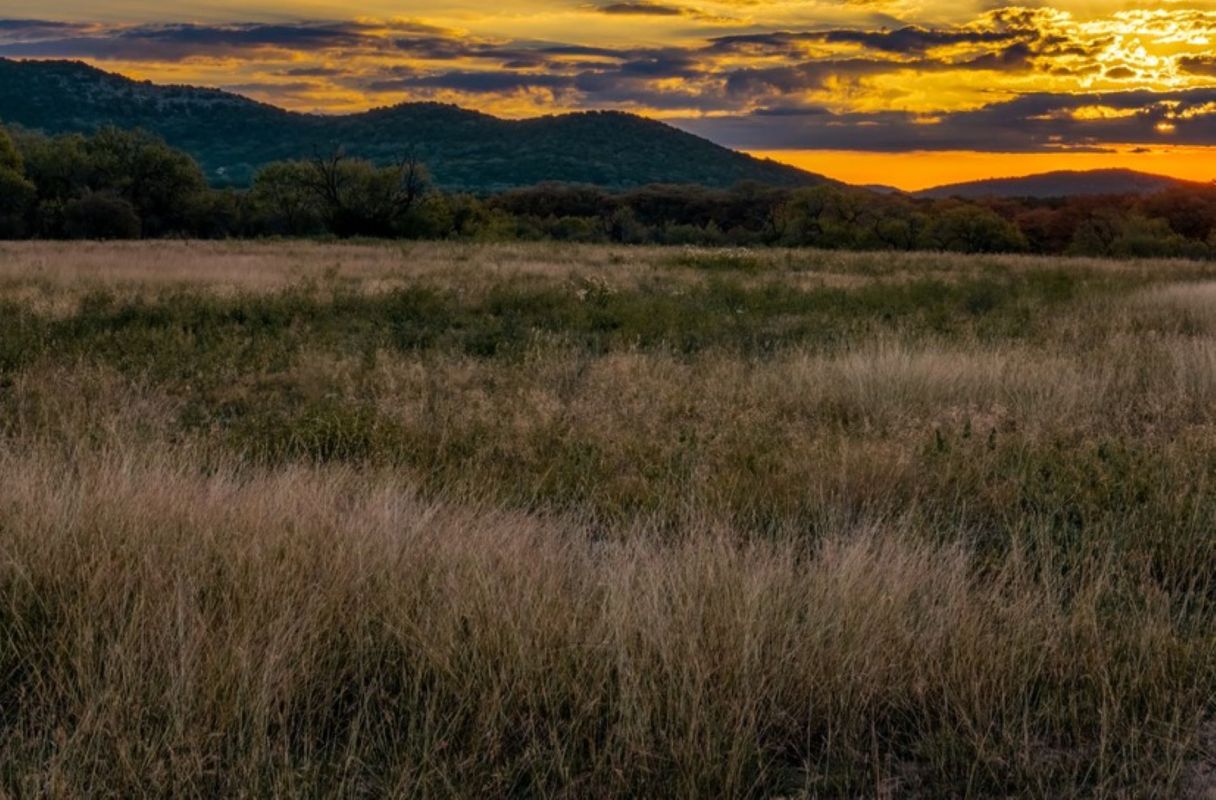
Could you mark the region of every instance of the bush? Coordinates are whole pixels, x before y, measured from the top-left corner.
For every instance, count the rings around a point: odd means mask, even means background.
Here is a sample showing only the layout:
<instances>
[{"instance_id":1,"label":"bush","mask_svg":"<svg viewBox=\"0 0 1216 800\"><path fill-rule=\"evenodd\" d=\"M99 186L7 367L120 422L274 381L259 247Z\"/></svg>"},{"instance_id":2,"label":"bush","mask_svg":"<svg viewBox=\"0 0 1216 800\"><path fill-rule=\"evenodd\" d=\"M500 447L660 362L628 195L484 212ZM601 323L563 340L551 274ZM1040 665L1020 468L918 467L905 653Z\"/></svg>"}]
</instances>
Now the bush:
<instances>
[{"instance_id":1,"label":"bush","mask_svg":"<svg viewBox=\"0 0 1216 800\"><path fill-rule=\"evenodd\" d=\"M141 234L141 220L134 206L128 201L113 194L98 192L91 192L66 204L63 211L63 224L65 236L74 239L138 239Z\"/></svg>"},{"instance_id":2,"label":"bush","mask_svg":"<svg viewBox=\"0 0 1216 800\"><path fill-rule=\"evenodd\" d=\"M188 231L190 235L205 239L224 239L241 235L244 230L244 196L231 190L208 190L198 194L188 210Z\"/></svg>"}]
</instances>

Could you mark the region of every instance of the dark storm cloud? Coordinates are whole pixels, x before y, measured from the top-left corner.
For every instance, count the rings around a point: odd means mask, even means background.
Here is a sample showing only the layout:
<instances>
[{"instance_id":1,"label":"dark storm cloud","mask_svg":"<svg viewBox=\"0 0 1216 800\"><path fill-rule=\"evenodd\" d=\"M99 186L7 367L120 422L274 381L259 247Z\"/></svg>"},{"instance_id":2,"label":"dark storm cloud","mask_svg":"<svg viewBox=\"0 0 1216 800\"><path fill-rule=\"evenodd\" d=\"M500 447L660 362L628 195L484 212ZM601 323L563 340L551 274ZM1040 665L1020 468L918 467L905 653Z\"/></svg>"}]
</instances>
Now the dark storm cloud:
<instances>
[{"instance_id":1,"label":"dark storm cloud","mask_svg":"<svg viewBox=\"0 0 1216 800\"><path fill-rule=\"evenodd\" d=\"M1034 93L976 110L938 114L932 119L904 112L833 114L818 108L766 108L744 115L680 120L678 126L734 147L754 149L842 149L896 152L911 150L983 150L995 152L1028 152L1073 149L1099 149L1110 143L1165 141L1176 144L1216 144L1216 88L1162 93L1143 91L1089 95ZM1098 104L1131 115L1100 119L1076 118L1071 112ZM1156 127L1165 121L1174 127L1166 139ZM772 116L781 116L781 125L773 125Z\"/></svg>"}]
</instances>

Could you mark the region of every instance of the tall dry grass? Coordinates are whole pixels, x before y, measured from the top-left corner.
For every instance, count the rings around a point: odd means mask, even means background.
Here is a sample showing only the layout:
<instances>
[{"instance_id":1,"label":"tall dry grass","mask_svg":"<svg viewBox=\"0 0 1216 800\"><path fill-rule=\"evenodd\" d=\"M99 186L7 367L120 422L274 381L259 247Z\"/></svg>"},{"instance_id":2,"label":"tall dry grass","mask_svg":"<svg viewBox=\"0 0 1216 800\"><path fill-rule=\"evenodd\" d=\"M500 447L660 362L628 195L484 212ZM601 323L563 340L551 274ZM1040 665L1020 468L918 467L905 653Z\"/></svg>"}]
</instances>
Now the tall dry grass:
<instances>
[{"instance_id":1,"label":"tall dry grass","mask_svg":"<svg viewBox=\"0 0 1216 800\"><path fill-rule=\"evenodd\" d=\"M144 246L15 245L0 254L0 793L22 796L816 797L1200 797L1211 790L1214 670L1216 342L1204 302L1213 278L1207 265L772 252L727 254L612 248L148 244Z\"/></svg>"},{"instance_id":2,"label":"tall dry grass","mask_svg":"<svg viewBox=\"0 0 1216 800\"><path fill-rule=\"evenodd\" d=\"M422 500L391 478L342 468L218 469L202 476L187 457L104 451L68 464L59 455L34 451L3 457L0 566L7 783L20 794L190 796L296 794L435 796L766 796L776 791L826 797L856 794L1047 793L1062 787L1166 786L1181 773L1203 711L1207 666L1152 583L1120 578L1099 562L1082 581L1061 582L1028 566L1018 552L980 572L964 540L934 545L897 525L838 531L819 540L750 538L708 519L675 541L659 541L642 524L604 540L578 521Z\"/></svg>"}]
</instances>

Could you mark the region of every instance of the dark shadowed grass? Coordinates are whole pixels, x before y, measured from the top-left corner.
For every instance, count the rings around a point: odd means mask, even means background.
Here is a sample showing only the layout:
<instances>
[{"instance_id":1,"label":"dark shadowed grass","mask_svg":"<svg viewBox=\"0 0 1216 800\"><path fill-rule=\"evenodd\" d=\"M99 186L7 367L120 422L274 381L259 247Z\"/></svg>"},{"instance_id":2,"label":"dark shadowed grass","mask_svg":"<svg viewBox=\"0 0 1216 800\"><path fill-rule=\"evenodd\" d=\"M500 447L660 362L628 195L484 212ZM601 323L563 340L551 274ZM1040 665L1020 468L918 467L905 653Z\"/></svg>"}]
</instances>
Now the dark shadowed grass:
<instances>
[{"instance_id":1,"label":"dark shadowed grass","mask_svg":"<svg viewBox=\"0 0 1216 800\"><path fill-rule=\"evenodd\" d=\"M222 297L202 291L167 290L130 299L99 290L83 296L74 312L56 317L40 316L11 301L0 308L5 324L0 340L0 364L13 370L49 352L61 357L79 354L126 371L204 375L253 358L250 372L289 359L304 345L350 354L375 350L456 352L477 357L519 357L540 336L555 337L595 354L637 348L690 355L713 348L756 356L793 347L820 349L840 348L860 338L886 334L910 338L1019 338L1033 335L1043 312L1072 298L1080 287L1089 293L1111 290L1119 282L1095 279L1084 281L1061 270L1011 272L958 281L923 279L888 283L872 282L850 289L822 287L803 290L776 279L755 285L720 276L702 284L654 279L637 287L615 290L591 281L562 282L519 278L492 284L472 296L465 290L423 285L370 294L335 285L306 284L280 291Z\"/></svg>"}]
</instances>

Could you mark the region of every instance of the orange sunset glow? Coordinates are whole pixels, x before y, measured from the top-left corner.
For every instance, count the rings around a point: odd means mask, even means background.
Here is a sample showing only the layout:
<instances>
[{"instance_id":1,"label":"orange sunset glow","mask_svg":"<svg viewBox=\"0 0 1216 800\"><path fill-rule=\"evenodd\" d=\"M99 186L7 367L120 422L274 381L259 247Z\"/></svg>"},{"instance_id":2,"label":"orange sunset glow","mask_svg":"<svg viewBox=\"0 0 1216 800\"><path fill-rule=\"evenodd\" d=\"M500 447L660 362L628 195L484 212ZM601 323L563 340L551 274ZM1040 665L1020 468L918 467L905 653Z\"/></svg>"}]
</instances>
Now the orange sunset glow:
<instances>
[{"instance_id":1,"label":"orange sunset glow","mask_svg":"<svg viewBox=\"0 0 1216 800\"><path fill-rule=\"evenodd\" d=\"M851 182L912 189L950 181L1050 170L1125 167L1208 182L1216 173L1216 55L1216 4L1199 2L1140 9L1104 0L1030 7L892 0L859 3L795 2L788 0L641 0L636 2L535 0L507 5L474 0L410 4L407 17L400 3L264 2L105 3L49 0L34 15L0 3L0 58L76 59L139 79L219 87L288 109L334 114L411 101L442 101L504 117L527 117L573 110L618 109L656 118L728 146L773 158Z\"/></svg>"},{"instance_id":2,"label":"orange sunset glow","mask_svg":"<svg viewBox=\"0 0 1216 800\"><path fill-rule=\"evenodd\" d=\"M915 191L936 186L993 178L1012 177L1059 170L1131 169L1203 183L1216 180L1216 152L1207 147L1167 147L1148 149L1133 145L1123 145L1100 152L994 153L978 151L917 151L890 153L836 150L753 151L753 155L783 162L848 183L887 186L907 191Z\"/></svg>"}]
</instances>

